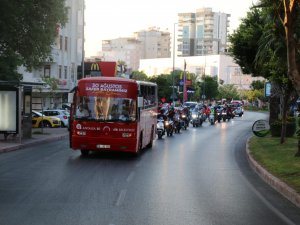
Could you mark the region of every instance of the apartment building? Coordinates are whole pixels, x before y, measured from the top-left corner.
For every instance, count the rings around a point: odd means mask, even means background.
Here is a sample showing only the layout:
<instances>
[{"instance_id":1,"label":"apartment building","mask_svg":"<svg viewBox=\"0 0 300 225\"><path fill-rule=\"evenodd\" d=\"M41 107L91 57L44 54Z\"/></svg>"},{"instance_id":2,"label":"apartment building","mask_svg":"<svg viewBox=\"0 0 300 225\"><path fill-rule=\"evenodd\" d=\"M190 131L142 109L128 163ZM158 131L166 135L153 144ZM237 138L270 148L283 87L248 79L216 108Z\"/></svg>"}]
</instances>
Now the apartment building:
<instances>
[{"instance_id":1,"label":"apartment building","mask_svg":"<svg viewBox=\"0 0 300 225\"><path fill-rule=\"evenodd\" d=\"M126 64L129 71L138 70L140 58L141 59L160 58L171 57L170 48L170 33L167 31L162 31L158 28L152 27L145 30L134 32L133 37L121 38L114 39L110 40L102 40L102 50L100 53L99 58L105 61L124 61Z\"/></svg>"},{"instance_id":2,"label":"apartment building","mask_svg":"<svg viewBox=\"0 0 300 225\"><path fill-rule=\"evenodd\" d=\"M134 33L135 38L141 42L142 46L142 58L140 59L162 58L166 58L171 56L170 49L170 33L167 31L162 31L158 28L154 27L151 27L146 30L142 30Z\"/></svg>"},{"instance_id":3,"label":"apartment building","mask_svg":"<svg viewBox=\"0 0 300 225\"><path fill-rule=\"evenodd\" d=\"M142 53L142 45L140 41L133 37L123 37L121 38L114 39L108 40L103 40L102 43L102 50L101 54L100 59L104 61L122 61L126 63L128 71L129 70L136 70L139 66L139 61L141 57Z\"/></svg>"},{"instance_id":4,"label":"apartment building","mask_svg":"<svg viewBox=\"0 0 300 225\"><path fill-rule=\"evenodd\" d=\"M181 13L178 14L177 32L177 56L196 56L214 54L221 54L227 52L227 37L229 24L229 20L230 14L223 13L219 12L213 12L211 8L203 8L195 10L197 12Z\"/></svg>"},{"instance_id":5,"label":"apartment building","mask_svg":"<svg viewBox=\"0 0 300 225\"><path fill-rule=\"evenodd\" d=\"M32 92L32 110L38 110L50 108L60 108L63 103L67 101L67 93L77 84L77 68L81 63L83 58L84 34L84 0L66 0L66 5L68 8L68 21L64 27L58 27L56 43L52 47L51 58L53 59L43 63L43 66L38 69L31 72L26 71L26 68L19 68L19 72L23 74L23 82L36 82L40 83L43 82L44 78L54 78L58 80L57 89L52 90L49 85L45 85L42 87L33 87Z\"/></svg>"}]
</instances>

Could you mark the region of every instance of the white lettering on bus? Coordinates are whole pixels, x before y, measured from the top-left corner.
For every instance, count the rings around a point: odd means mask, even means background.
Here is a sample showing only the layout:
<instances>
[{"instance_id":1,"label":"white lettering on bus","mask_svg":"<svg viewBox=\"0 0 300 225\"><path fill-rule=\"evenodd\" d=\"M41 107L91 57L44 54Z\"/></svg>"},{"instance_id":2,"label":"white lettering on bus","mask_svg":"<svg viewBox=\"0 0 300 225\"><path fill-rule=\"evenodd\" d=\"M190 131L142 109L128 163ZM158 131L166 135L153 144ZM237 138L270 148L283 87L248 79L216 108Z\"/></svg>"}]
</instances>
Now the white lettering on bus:
<instances>
[{"instance_id":1,"label":"white lettering on bus","mask_svg":"<svg viewBox=\"0 0 300 225\"><path fill-rule=\"evenodd\" d=\"M96 127L82 127L83 130L96 130Z\"/></svg>"},{"instance_id":2,"label":"white lettering on bus","mask_svg":"<svg viewBox=\"0 0 300 225\"><path fill-rule=\"evenodd\" d=\"M106 84L108 83L101 84L93 83L90 85L92 86L86 87L86 91L95 91L112 92L118 92L127 93L128 91L127 89L123 88L121 84Z\"/></svg>"}]
</instances>

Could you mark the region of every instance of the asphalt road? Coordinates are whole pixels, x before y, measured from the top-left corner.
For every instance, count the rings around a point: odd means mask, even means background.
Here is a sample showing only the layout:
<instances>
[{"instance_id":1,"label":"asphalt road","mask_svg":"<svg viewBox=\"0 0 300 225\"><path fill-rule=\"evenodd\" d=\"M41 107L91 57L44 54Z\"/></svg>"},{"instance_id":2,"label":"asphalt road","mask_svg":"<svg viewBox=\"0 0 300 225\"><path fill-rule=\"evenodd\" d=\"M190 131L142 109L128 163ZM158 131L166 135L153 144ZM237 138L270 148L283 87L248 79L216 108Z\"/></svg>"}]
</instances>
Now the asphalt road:
<instances>
[{"instance_id":1,"label":"asphalt road","mask_svg":"<svg viewBox=\"0 0 300 225\"><path fill-rule=\"evenodd\" d=\"M79 151L72 151L68 146L68 139L29 148L24 150L0 154L0 225L136 225L233 225L263 225L300 224L300 209L293 205L267 185L249 168L245 152L245 142L251 135L251 127L255 120L266 118L266 114L254 113L248 113L243 117L211 126L206 122L203 127L195 128L191 127L186 131L155 141L152 149L147 149L137 158L126 154L114 153L100 153L92 154L86 158L81 157Z\"/></svg>"}]
</instances>

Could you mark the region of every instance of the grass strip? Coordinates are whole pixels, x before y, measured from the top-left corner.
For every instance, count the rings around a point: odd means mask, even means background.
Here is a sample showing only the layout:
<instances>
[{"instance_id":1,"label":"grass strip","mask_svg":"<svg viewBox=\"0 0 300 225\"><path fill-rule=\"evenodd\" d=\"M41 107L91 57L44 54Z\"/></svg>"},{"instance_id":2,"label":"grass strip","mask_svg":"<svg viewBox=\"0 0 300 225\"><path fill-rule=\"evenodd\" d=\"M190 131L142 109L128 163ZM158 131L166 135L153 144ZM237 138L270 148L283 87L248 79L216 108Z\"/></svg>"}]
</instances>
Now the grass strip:
<instances>
[{"instance_id":1,"label":"grass strip","mask_svg":"<svg viewBox=\"0 0 300 225\"><path fill-rule=\"evenodd\" d=\"M297 147L298 139L295 137L287 138L285 144L280 144L280 138L274 137L268 135L265 137L258 137L254 136L250 139L249 143L249 147L250 153L254 159L268 171L272 174L280 179L287 184L296 191L300 194L300 157L295 157L295 153L297 152Z\"/></svg>"}]
</instances>

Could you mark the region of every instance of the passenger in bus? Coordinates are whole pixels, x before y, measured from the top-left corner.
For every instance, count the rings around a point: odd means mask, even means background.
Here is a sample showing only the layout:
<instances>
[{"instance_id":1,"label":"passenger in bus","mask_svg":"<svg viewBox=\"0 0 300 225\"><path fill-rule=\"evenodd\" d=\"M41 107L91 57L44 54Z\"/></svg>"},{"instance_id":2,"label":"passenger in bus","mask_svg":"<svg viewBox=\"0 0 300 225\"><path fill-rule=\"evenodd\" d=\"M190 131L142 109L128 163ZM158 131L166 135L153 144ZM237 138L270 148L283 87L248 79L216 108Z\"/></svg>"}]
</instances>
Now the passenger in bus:
<instances>
[{"instance_id":1,"label":"passenger in bus","mask_svg":"<svg viewBox=\"0 0 300 225\"><path fill-rule=\"evenodd\" d=\"M123 100L122 114L123 113L124 113L128 115L129 115L129 108L130 110L129 101L127 100Z\"/></svg>"},{"instance_id":2,"label":"passenger in bus","mask_svg":"<svg viewBox=\"0 0 300 225\"><path fill-rule=\"evenodd\" d=\"M79 103L76 113L76 116L81 117L85 117L89 116L89 112L85 107L84 109L83 103Z\"/></svg>"},{"instance_id":3,"label":"passenger in bus","mask_svg":"<svg viewBox=\"0 0 300 225\"><path fill-rule=\"evenodd\" d=\"M117 104L113 104L111 110L111 114L110 112L111 119L119 119L118 105Z\"/></svg>"},{"instance_id":4,"label":"passenger in bus","mask_svg":"<svg viewBox=\"0 0 300 225\"><path fill-rule=\"evenodd\" d=\"M104 117L104 112L102 103L101 98L99 98L97 97L95 101L95 105L94 107L96 119L99 119Z\"/></svg>"},{"instance_id":5,"label":"passenger in bus","mask_svg":"<svg viewBox=\"0 0 300 225\"><path fill-rule=\"evenodd\" d=\"M110 103L110 99L108 98L97 97L95 101L95 105L94 108L95 114L97 119L101 118L102 119L107 119L108 117L108 112Z\"/></svg>"}]
</instances>

